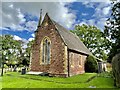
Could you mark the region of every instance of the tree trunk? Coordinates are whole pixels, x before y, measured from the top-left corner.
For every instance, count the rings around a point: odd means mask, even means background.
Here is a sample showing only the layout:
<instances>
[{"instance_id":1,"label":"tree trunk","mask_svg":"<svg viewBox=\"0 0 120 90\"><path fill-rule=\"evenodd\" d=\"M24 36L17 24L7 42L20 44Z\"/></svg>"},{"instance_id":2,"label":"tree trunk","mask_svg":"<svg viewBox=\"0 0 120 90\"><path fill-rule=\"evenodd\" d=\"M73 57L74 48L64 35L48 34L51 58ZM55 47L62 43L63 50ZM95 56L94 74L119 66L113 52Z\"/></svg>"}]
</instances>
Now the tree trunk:
<instances>
[{"instance_id":1,"label":"tree trunk","mask_svg":"<svg viewBox=\"0 0 120 90\"><path fill-rule=\"evenodd\" d=\"M2 63L2 67L1 76L3 76L4 67L4 63Z\"/></svg>"}]
</instances>

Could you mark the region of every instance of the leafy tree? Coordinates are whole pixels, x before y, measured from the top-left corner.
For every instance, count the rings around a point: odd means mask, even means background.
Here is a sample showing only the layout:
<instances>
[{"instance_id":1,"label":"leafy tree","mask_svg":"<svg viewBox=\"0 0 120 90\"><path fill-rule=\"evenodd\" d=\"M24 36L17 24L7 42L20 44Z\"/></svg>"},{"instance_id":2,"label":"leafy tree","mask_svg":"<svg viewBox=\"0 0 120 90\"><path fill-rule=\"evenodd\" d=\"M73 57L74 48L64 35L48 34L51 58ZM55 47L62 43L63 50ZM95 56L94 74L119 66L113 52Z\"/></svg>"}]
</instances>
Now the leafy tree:
<instances>
[{"instance_id":1,"label":"leafy tree","mask_svg":"<svg viewBox=\"0 0 120 90\"><path fill-rule=\"evenodd\" d=\"M82 24L84 25L79 26L81 25L76 25L75 28L75 30L71 30L71 32L77 35L86 46L93 54L95 56L104 60L108 59L107 58L107 53L106 55L105 51L109 43L109 40L105 38L103 32L101 30L94 26L86 25Z\"/></svg>"},{"instance_id":2,"label":"leafy tree","mask_svg":"<svg viewBox=\"0 0 120 90\"><path fill-rule=\"evenodd\" d=\"M2 52L2 69L1 76L3 76L3 72L4 64L7 64L9 66L14 65L18 63L18 57L20 54L20 52L19 52L21 48L21 42L16 40L14 40L12 35L4 35L0 37L1 39L2 37L2 44L1 42L2 48L1 52L2 50L1 54Z\"/></svg>"},{"instance_id":3,"label":"leafy tree","mask_svg":"<svg viewBox=\"0 0 120 90\"><path fill-rule=\"evenodd\" d=\"M108 61L111 62L113 56L114 56L119 53L120 53L120 2L114 1L112 3L112 9L111 7L112 10L110 18L106 21L107 25L106 24L104 32L106 36L106 37L110 38L111 42L111 43L110 46L111 44L111 49L109 54L109 58Z\"/></svg>"},{"instance_id":4,"label":"leafy tree","mask_svg":"<svg viewBox=\"0 0 120 90\"><path fill-rule=\"evenodd\" d=\"M3 42L0 43L2 46L1 50L0 52L2 56L1 59L1 61L0 61L2 69L1 76L3 76L3 74L4 64L5 64L10 67L16 65L20 66L20 65L24 66L22 65L28 66L30 61L30 56L32 45L32 43L35 41L31 41L27 44L27 48L22 48L22 45L24 45L24 42L20 40L14 40L12 35L2 35L4 36L0 36L0 40Z\"/></svg>"},{"instance_id":5,"label":"leafy tree","mask_svg":"<svg viewBox=\"0 0 120 90\"><path fill-rule=\"evenodd\" d=\"M13 37L12 37L9 35L5 35L1 37L2 39L2 69L1 76L3 76L3 72L4 64L8 58L10 54L9 49L10 47L11 49L11 45L12 43L11 42L13 41L11 41Z\"/></svg>"},{"instance_id":6,"label":"leafy tree","mask_svg":"<svg viewBox=\"0 0 120 90\"><path fill-rule=\"evenodd\" d=\"M97 72L98 71L98 67L97 60L92 56L88 56L85 63L85 71L88 72Z\"/></svg>"},{"instance_id":7,"label":"leafy tree","mask_svg":"<svg viewBox=\"0 0 120 90\"><path fill-rule=\"evenodd\" d=\"M34 40L31 40L33 41L29 41L27 44L27 47L24 54L25 55L23 60L22 64L28 66L30 62L30 58L32 47L32 46L34 42Z\"/></svg>"}]
</instances>

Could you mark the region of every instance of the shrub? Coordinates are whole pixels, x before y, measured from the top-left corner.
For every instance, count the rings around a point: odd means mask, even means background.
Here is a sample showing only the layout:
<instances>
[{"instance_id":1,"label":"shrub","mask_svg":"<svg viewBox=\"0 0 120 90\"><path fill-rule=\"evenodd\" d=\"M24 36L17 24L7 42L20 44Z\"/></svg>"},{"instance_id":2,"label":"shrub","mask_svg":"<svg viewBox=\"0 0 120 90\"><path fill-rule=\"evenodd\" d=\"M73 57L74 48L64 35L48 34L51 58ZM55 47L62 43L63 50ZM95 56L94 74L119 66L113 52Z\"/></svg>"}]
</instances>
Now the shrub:
<instances>
[{"instance_id":1,"label":"shrub","mask_svg":"<svg viewBox=\"0 0 120 90\"><path fill-rule=\"evenodd\" d=\"M116 55L115 55L112 60L112 68L114 81L114 85L118 87L120 87L120 53Z\"/></svg>"},{"instance_id":2,"label":"shrub","mask_svg":"<svg viewBox=\"0 0 120 90\"><path fill-rule=\"evenodd\" d=\"M92 56L88 56L85 63L85 71L88 72L97 72L98 71L98 67L97 60Z\"/></svg>"}]
</instances>

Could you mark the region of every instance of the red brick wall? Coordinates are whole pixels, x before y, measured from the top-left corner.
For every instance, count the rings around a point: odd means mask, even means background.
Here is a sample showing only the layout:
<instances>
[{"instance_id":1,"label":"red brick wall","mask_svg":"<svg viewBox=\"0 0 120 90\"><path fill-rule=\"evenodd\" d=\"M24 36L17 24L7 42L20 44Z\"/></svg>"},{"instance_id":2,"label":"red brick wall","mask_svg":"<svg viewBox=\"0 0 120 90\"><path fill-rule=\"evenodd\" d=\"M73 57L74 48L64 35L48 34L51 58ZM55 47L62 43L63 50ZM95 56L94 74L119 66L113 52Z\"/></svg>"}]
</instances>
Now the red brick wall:
<instances>
[{"instance_id":1,"label":"red brick wall","mask_svg":"<svg viewBox=\"0 0 120 90\"><path fill-rule=\"evenodd\" d=\"M77 74L81 74L85 72L84 68L84 64L87 56L80 54L72 52L69 52L69 63L70 69L69 67L70 73L69 71L70 74L68 75L72 76ZM79 64L80 62L81 60L81 64ZM81 58L80 59L80 57L81 57Z\"/></svg>"},{"instance_id":2,"label":"red brick wall","mask_svg":"<svg viewBox=\"0 0 120 90\"><path fill-rule=\"evenodd\" d=\"M64 49L65 50L64 46L65 46L60 36L56 30L55 29L54 25L52 24L51 23L51 22L48 16L46 16L43 22L43 25L46 21L48 24L47 26L42 25L42 27L40 27L36 36L35 42L33 46L32 53L31 69L31 71L44 72L46 72L57 75L59 74L64 75L64 51L65 53ZM40 64L40 55L41 57L40 53L41 43L42 39L46 36L49 37L51 41L51 63L47 65Z\"/></svg>"}]
</instances>

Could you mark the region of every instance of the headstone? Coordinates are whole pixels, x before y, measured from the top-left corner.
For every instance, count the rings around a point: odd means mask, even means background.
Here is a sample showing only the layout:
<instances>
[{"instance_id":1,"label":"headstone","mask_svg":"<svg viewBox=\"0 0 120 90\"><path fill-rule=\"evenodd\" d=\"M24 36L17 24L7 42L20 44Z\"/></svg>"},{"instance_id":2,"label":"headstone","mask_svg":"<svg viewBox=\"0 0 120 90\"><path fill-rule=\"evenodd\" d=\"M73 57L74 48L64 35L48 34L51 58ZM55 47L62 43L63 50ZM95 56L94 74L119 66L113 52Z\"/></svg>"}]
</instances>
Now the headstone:
<instances>
[{"instance_id":1,"label":"headstone","mask_svg":"<svg viewBox=\"0 0 120 90\"><path fill-rule=\"evenodd\" d=\"M21 74L23 75L26 74L26 68L24 68L26 67L22 68Z\"/></svg>"},{"instance_id":2,"label":"headstone","mask_svg":"<svg viewBox=\"0 0 120 90\"><path fill-rule=\"evenodd\" d=\"M102 62L98 62L98 73L101 73L103 71L102 68Z\"/></svg>"},{"instance_id":3,"label":"headstone","mask_svg":"<svg viewBox=\"0 0 120 90\"><path fill-rule=\"evenodd\" d=\"M13 71L16 72L17 70L17 65L15 65Z\"/></svg>"}]
</instances>

